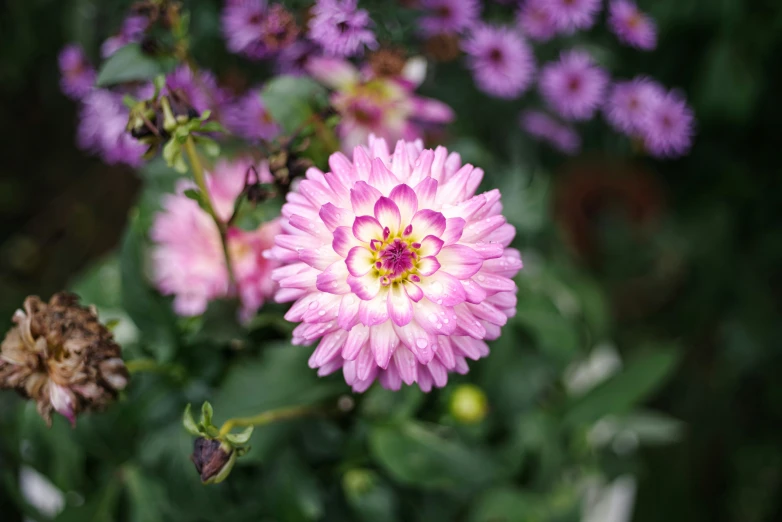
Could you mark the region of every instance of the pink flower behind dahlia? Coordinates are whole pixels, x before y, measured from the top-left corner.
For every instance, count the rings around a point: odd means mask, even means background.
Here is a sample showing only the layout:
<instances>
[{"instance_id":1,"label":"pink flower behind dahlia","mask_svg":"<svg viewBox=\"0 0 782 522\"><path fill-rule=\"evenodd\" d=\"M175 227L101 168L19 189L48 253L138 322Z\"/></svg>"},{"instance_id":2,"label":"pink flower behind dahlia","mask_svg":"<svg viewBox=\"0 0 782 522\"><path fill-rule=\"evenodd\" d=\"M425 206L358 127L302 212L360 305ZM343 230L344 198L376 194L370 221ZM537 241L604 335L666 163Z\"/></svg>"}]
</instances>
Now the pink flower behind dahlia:
<instances>
[{"instance_id":1,"label":"pink flower behind dahlia","mask_svg":"<svg viewBox=\"0 0 782 522\"><path fill-rule=\"evenodd\" d=\"M424 125L448 123L454 119L454 113L450 107L437 100L416 96L413 91L422 82L425 75L425 64L419 59L409 59L401 75L396 77L376 76L369 71L363 74L348 61L331 58L311 58L308 64L308 70L311 75L335 91L331 97L331 104L342 116L337 130L341 139L343 150L350 151L353 147L366 142L370 133L389 140L407 139L412 140L421 136Z\"/></svg>"},{"instance_id":2,"label":"pink flower behind dahlia","mask_svg":"<svg viewBox=\"0 0 782 522\"><path fill-rule=\"evenodd\" d=\"M257 87L251 89L234 103L226 108L223 119L226 127L235 134L253 142L264 140L270 140L278 136L281 130L279 125L273 118L261 96L261 89Z\"/></svg>"},{"instance_id":3,"label":"pink flower behind dahlia","mask_svg":"<svg viewBox=\"0 0 782 522\"><path fill-rule=\"evenodd\" d=\"M166 77L166 86L169 91L180 93L186 98L186 102L196 110L199 114L209 109L214 113L219 113L228 100L228 93L217 85L217 81L214 75L208 71L200 71L194 74L190 67L183 65L178 67Z\"/></svg>"},{"instance_id":4,"label":"pink flower behind dahlia","mask_svg":"<svg viewBox=\"0 0 782 522\"><path fill-rule=\"evenodd\" d=\"M601 8L602 0L544 0L541 3L548 11L559 31L565 33L572 33L578 30L587 29L593 26L597 15Z\"/></svg>"},{"instance_id":5,"label":"pink flower behind dahlia","mask_svg":"<svg viewBox=\"0 0 782 522\"><path fill-rule=\"evenodd\" d=\"M295 301L285 318L300 323L293 333L293 344L319 343L309 361L321 376L342 369L346 381L357 393L366 390L377 378L386 389L399 389L402 383L418 385L425 391L446 385L449 372L467 373L467 359L476 360L489 354L486 340L499 338L501 328L515 312L517 287L512 279L522 267L519 251L508 247L516 232L502 215L499 190L474 195L484 171L461 163L460 156L441 147L425 151L421 142L399 141L391 154L385 140L370 136L368 145L354 148L352 161L341 153L332 154L328 174L311 168L283 207L283 234L277 236L272 255L285 263L272 274L280 285L277 301Z\"/></svg>"},{"instance_id":6,"label":"pink flower behind dahlia","mask_svg":"<svg viewBox=\"0 0 782 522\"><path fill-rule=\"evenodd\" d=\"M58 57L58 62L61 75L60 85L64 94L74 100L80 100L95 88L96 72L86 57L82 48L74 44L64 46Z\"/></svg>"},{"instance_id":7,"label":"pink flower behind dahlia","mask_svg":"<svg viewBox=\"0 0 782 522\"><path fill-rule=\"evenodd\" d=\"M557 25L550 11L546 6L546 0L526 0L522 7L518 13L517 18L518 24L524 35L533 40L540 41L547 41L556 35L557 31Z\"/></svg>"},{"instance_id":8,"label":"pink flower behind dahlia","mask_svg":"<svg viewBox=\"0 0 782 522\"><path fill-rule=\"evenodd\" d=\"M440 34L449 34L460 33L473 27L479 19L481 7L479 0L423 0L420 5L426 13L419 22L419 27L422 33L427 36L432 36Z\"/></svg>"},{"instance_id":9,"label":"pink flower behind dahlia","mask_svg":"<svg viewBox=\"0 0 782 522\"><path fill-rule=\"evenodd\" d=\"M184 191L194 187L190 181L183 181L178 187L177 193L165 197L162 212L157 215L150 234L156 245L152 254L154 282L164 295L175 295L174 308L177 314L185 316L199 315L205 311L209 301L238 295L241 305L241 319L249 319L273 293L277 287L269 275L279 263L266 257L263 253L273 246L273 239L280 231L279 220L267 222L254 231L245 231L234 227L228 228L227 241L237 288L231 288L218 228L211 217L194 201L184 195ZM244 188L246 170L253 164L245 160L232 161L218 161L212 174L207 175L207 184L216 213L221 220L227 221L233 212L234 202ZM271 182L271 175L263 165L259 171L263 182Z\"/></svg>"},{"instance_id":10,"label":"pink flower behind dahlia","mask_svg":"<svg viewBox=\"0 0 782 522\"><path fill-rule=\"evenodd\" d=\"M612 0L609 10L609 17L608 24L612 31L616 34L620 41L630 46L645 50L651 50L655 48L657 41L656 25L650 17L639 10L634 2L630 0Z\"/></svg>"},{"instance_id":11,"label":"pink flower behind dahlia","mask_svg":"<svg viewBox=\"0 0 782 522\"><path fill-rule=\"evenodd\" d=\"M630 81L616 83L611 90L604 108L605 115L610 124L619 131L632 136L641 135L643 126L648 120L649 111L655 105L657 100L665 95L665 90L660 84L646 77L640 76Z\"/></svg>"},{"instance_id":12,"label":"pink flower behind dahlia","mask_svg":"<svg viewBox=\"0 0 782 522\"><path fill-rule=\"evenodd\" d=\"M468 62L477 86L483 91L495 97L510 99L519 97L531 84L535 66L532 52L517 30L509 27L498 27L487 25L481 25L471 32L470 37L461 44L468 56Z\"/></svg>"},{"instance_id":13,"label":"pink flower behind dahlia","mask_svg":"<svg viewBox=\"0 0 782 522\"><path fill-rule=\"evenodd\" d=\"M587 120L591 118L602 102L609 78L606 72L595 64L592 58L587 52L576 50L561 53L560 61L547 64L542 70L539 85L543 97L551 107L559 113L563 118L575 120Z\"/></svg>"},{"instance_id":14,"label":"pink flower behind dahlia","mask_svg":"<svg viewBox=\"0 0 782 522\"><path fill-rule=\"evenodd\" d=\"M125 164L136 167L143 164L143 155L147 147L142 143L133 138L126 130L129 116L129 110L123 103L121 94L102 89L95 89L83 98L77 134L77 143L80 148L99 155L108 164Z\"/></svg>"}]
</instances>

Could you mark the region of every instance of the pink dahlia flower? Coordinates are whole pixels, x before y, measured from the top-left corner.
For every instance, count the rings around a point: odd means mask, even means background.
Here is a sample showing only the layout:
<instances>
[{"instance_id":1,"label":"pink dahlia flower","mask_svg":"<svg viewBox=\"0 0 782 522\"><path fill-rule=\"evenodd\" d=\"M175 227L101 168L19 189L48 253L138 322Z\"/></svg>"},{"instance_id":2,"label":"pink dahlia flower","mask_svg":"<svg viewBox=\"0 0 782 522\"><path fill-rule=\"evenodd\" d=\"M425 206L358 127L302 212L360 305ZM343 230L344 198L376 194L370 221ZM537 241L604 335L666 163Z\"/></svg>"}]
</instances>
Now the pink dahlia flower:
<instances>
[{"instance_id":1,"label":"pink dahlia flower","mask_svg":"<svg viewBox=\"0 0 782 522\"><path fill-rule=\"evenodd\" d=\"M301 324L293 331L293 344L304 345L321 339L308 362L322 376L342 369L346 381L357 393L366 390L377 378L386 389L399 389L402 383L417 384L425 391L446 385L449 372L467 373L467 359L478 359L488 354L487 340L499 338L501 328L515 312L517 287L512 279L522 267L519 251L508 247L516 231L502 216L499 190L474 195L484 171L461 163L460 156L441 147L425 151L421 142L399 141L391 154L385 140L369 136L369 146L356 146L352 161L342 153L331 155L328 174L312 168L283 207L283 234L277 236L272 254L286 264L273 273L281 288L276 297L277 301L296 301L285 317Z\"/></svg>"},{"instance_id":2,"label":"pink dahlia flower","mask_svg":"<svg viewBox=\"0 0 782 522\"><path fill-rule=\"evenodd\" d=\"M273 246L274 236L280 232L280 220L267 222L253 232L233 227L228 228L227 241L237 288L231 288L218 228L213 219L193 200L184 195L184 190L195 187L190 181L182 181L176 193L165 197L162 212L157 215L150 234L156 245L152 253L154 281L163 295L175 295L174 308L179 315L188 316L199 315L205 311L210 300L238 296L241 303L241 319L249 319L277 289L271 277L271 271L280 264L263 254ZM219 161L207 178L207 185L216 213L221 220L227 221L232 214L235 201L244 188L246 171L253 164L246 160L233 161ZM267 167L262 164L260 181L266 183L273 181Z\"/></svg>"},{"instance_id":3,"label":"pink dahlia flower","mask_svg":"<svg viewBox=\"0 0 782 522\"><path fill-rule=\"evenodd\" d=\"M314 57L309 60L307 67L309 73L322 83L334 89L330 102L342 117L337 130L341 139L343 150L348 151L361 144L366 143L370 133L394 142L399 139L411 140L421 137L424 125L448 123L454 119L453 109L439 101L414 95L414 89L424 80L426 65L421 58L410 59L399 77L375 76L369 71L362 73L348 61L334 58Z\"/></svg>"}]
</instances>

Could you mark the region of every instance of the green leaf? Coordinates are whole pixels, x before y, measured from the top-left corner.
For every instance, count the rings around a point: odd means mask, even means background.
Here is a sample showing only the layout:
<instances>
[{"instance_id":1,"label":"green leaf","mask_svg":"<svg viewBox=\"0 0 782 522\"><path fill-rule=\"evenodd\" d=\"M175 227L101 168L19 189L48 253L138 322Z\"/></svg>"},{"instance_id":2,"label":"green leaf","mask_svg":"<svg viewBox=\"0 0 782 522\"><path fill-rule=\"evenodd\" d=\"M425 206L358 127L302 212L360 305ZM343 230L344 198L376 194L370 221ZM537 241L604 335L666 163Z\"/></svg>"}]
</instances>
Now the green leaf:
<instances>
[{"instance_id":1,"label":"green leaf","mask_svg":"<svg viewBox=\"0 0 782 522\"><path fill-rule=\"evenodd\" d=\"M313 471L293 450L289 449L271 463L270 470L266 477L266 483L263 489L267 504L275 515L275 520L290 522L312 522L322 519L325 510L323 493Z\"/></svg>"},{"instance_id":2,"label":"green leaf","mask_svg":"<svg viewBox=\"0 0 782 522\"><path fill-rule=\"evenodd\" d=\"M374 426L370 433L370 451L378 462L393 478L401 483L425 488L446 489L465 487L476 487L489 482L496 477L497 468L489 456L476 447L468 448L457 441L444 438L424 424L408 421L399 424Z\"/></svg>"},{"instance_id":3,"label":"green leaf","mask_svg":"<svg viewBox=\"0 0 782 522\"><path fill-rule=\"evenodd\" d=\"M672 373L678 360L678 353L675 349L656 347L653 351L627 365L625 369L597 386L584 395L571 401L564 416L564 422L571 426L594 422L607 415L624 413L635 405L640 403L659 387Z\"/></svg>"},{"instance_id":4,"label":"green leaf","mask_svg":"<svg viewBox=\"0 0 782 522\"><path fill-rule=\"evenodd\" d=\"M578 354L580 346L580 340L578 332L573 322L564 316L548 297L538 294L532 294L520 299L517 306L516 322L523 325L534 337L540 351L561 364L566 364Z\"/></svg>"},{"instance_id":5,"label":"green leaf","mask_svg":"<svg viewBox=\"0 0 782 522\"><path fill-rule=\"evenodd\" d=\"M322 106L326 105L327 93L324 87L309 78L304 77L278 76L266 84L261 94L267 109L275 121L280 124L284 132L288 134L295 131Z\"/></svg>"},{"instance_id":6,"label":"green leaf","mask_svg":"<svg viewBox=\"0 0 782 522\"><path fill-rule=\"evenodd\" d=\"M67 508L58 515L54 520L56 522L113 522L117 520L115 511L118 504L121 490L121 485L118 476L116 475L108 479L104 486L96 491L92 492L86 502L82 505L77 507Z\"/></svg>"},{"instance_id":7,"label":"green leaf","mask_svg":"<svg viewBox=\"0 0 782 522\"><path fill-rule=\"evenodd\" d=\"M97 86L102 87L133 81L151 80L160 74L165 74L170 67L170 62L156 59L143 53L139 44L132 43L120 48L105 61L99 71L97 79Z\"/></svg>"},{"instance_id":8,"label":"green leaf","mask_svg":"<svg viewBox=\"0 0 782 522\"><path fill-rule=\"evenodd\" d=\"M192 404L188 403L185 409L183 416L183 426L187 432L194 436L200 436L201 433L192 415L191 409L191 405Z\"/></svg>"},{"instance_id":9,"label":"green leaf","mask_svg":"<svg viewBox=\"0 0 782 522\"><path fill-rule=\"evenodd\" d=\"M360 520L367 522L393 522L397 520L397 509L398 499L393 489L376 473L370 470L360 469L353 469L346 472L342 481L343 488L347 501Z\"/></svg>"},{"instance_id":10,"label":"green leaf","mask_svg":"<svg viewBox=\"0 0 782 522\"><path fill-rule=\"evenodd\" d=\"M466 521L471 522L532 522L543 521L546 514L545 499L536 494L524 492L510 487L502 487L487 491L474 504Z\"/></svg>"},{"instance_id":11,"label":"green leaf","mask_svg":"<svg viewBox=\"0 0 782 522\"><path fill-rule=\"evenodd\" d=\"M228 434L225 438L231 443L235 445L239 445L246 444L250 439L254 430L254 426L250 426L246 428L246 429L239 433L233 434Z\"/></svg>"},{"instance_id":12,"label":"green leaf","mask_svg":"<svg viewBox=\"0 0 782 522\"><path fill-rule=\"evenodd\" d=\"M202 405L201 413L200 424L206 428L207 427L212 426L212 420L214 411L212 405L206 400Z\"/></svg>"},{"instance_id":13,"label":"green leaf","mask_svg":"<svg viewBox=\"0 0 782 522\"><path fill-rule=\"evenodd\" d=\"M130 522L156 522L162 520L168 508L168 502L164 485L160 479L145 474L138 468L134 466L124 466L122 470L130 502Z\"/></svg>"}]
</instances>

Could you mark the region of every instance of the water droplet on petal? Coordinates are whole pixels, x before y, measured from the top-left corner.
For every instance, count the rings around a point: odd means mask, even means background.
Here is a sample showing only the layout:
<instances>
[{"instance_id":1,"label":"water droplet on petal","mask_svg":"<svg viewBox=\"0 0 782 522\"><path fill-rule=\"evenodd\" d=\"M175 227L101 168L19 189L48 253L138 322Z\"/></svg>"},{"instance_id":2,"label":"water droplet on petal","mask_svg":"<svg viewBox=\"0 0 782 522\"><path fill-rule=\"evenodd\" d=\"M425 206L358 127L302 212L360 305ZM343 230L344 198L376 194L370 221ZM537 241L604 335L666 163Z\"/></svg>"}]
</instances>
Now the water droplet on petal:
<instances>
[{"instance_id":1,"label":"water droplet on petal","mask_svg":"<svg viewBox=\"0 0 782 522\"><path fill-rule=\"evenodd\" d=\"M443 325L441 324L443 323L437 323L436 326L437 329L441 329Z\"/></svg>"},{"instance_id":2,"label":"water droplet on petal","mask_svg":"<svg viewBox=\"0 0 782 522\"><path fill-rule=\"evenodd\" d=\"M320 304L316 301L312 301L308 306L309 309L313 310L318 307L318 304Z\"/></svg>"},{"instance_id":3,"label":"water droplet on petal","mask_svg":"<svg viewBox=\"0 0 782 522\"><path fill-rule=\"evenodd\" d=\"M430 284L430 288L433 294L438 295L442 293L443 291L443 285L438 281L434 281Z\"/></svg>"},{"instance_id":4,"label":"water droplet on petal","mask_svg":"<svg viewBox=\"0 0 782 522\"><path fill-rule=\"evenodd\" d=\"M424 338L420 338L416 340L416 345L421 349L426 348L427 344L427 340L423 339Z\"/></svg>"},{"instance_id":5,"label":"water droplet on petal","mask_svg":"<svg viewBox=\"0 0 782 522\"><path fill-rule=\"evenodd\" d=\"M319 310L318 313L319 316L323 316L327 313L323 310Z\"/></svg>"},{"instance_id":6,"label":"water droplet on petal","mask_svg":"<svg viewBox=\"0 0 782 522\"><path fill-rule=\"evenodd\" d=\"M427 318L429 321L433 323L436 322L437 318L435 314L434 313L430 313Z\"/></svg>"},{"instance_id":7,"label":"water droplet on petal","mask_svg":"<svg viewBox=\"0 0 782 522\"><path fill-rule=\"evenodd\" d=\"M478 280L482 282L486 279L484 275L478 275Z\"/></svg>"}]
</instances>

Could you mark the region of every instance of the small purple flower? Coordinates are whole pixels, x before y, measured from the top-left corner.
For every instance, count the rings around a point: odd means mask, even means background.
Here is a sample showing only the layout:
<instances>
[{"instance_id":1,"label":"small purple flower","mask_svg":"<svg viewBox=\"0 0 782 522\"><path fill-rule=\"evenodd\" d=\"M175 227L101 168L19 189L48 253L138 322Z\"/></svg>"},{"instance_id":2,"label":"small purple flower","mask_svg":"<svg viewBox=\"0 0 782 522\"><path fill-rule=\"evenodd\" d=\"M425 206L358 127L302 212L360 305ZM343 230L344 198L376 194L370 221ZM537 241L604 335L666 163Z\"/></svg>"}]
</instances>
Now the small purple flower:
<instances>
[{"instance_id":1,"label":"small purple flower","mask_svg":"<svg viewBox=\"0 0 782 522\"><path fill-rule=\"evenodd\" d=\"M143 162L142 156L147 147L133 138L126 130L129 115L129 111L122 102L122 95L101 89L97 89L84 96L77 136L77 142L80 148L98 154L107 164L125 164L136 167L140 166Z\"/></svg>"},{"instance_id":2,"label":"small purple flower","mask_svg":"<svg viewBox=\"0 0 782 522\"><path fill-rule=\"evenodd\" d=\"M570 126L561 123L542 111L529 110L521 114L520 119L521 128L533 137L537 139L548 143L563 153L571 155L577 153L581 147L581 139L577 132Z\"/></svg>"},{"instance_id":3,"label":"small purple flower","mask_svg":"<svg viewBox=\"0 0 782 522\"><path fill-rule=\"evenodd\" d=\"M264 58L267 54L266 46L263 42L264 24L268 11L267 0L229 0L221 15L222 30L227 41L226 45L230 52L244 55L253 59Z\"/></svg>"},{"instance_id":4,"label":"small purple flower","mask_svg":"<svg viewBox=\"0 0 782 522\"><path fill-rule=\"evenodd\" d=\"M527 0L518 13L517 18L518 24L523 33L530 39L538 41L546 41L552 38L557 32L557 25L552 16L550 11L546 6L546 0Z\"/></svg>"},{"instance_id":5,"label":"small purple flower","mask_svg":"<svg viewBox=\"0 0 782 522\"><path fill-rule=\"evenodd\" d=\"M647 15L639 10L633 0L612 0L609 10L609 18L608 23L610 28L617 36L620 41L630 46L645 50L651 50L656 47L657 39L656 26L653 20Z\"/></svg>"},{"instance_id":6,"label":"small purple flower","mask_svg":"<svg viewBox=\"0 0 782 522\"><path fill-rule=\"evenodd\" d=\"M280 128L267 109L260 93L261 88L254 88L238 99L234 105L225 111L224 123L231 132L253 142L272 139L279 135Z\"/></svg>"},{"instance_id":7,"label":"small purple flower","mask_svg":"<svg viewBox=\"0 0 782 522\"><path fill-rule=\"evenodd\" d=\"M532 52L520 34L513 28L482 25L475 28L463 43L463 48L468 56L468 64L472 70L474 79L479 89L493 96L508 99L516 98L528 88L532 80L535 66Z\"/></svg>"},{"instance_id":8,"label":"small purple flower","mask_svg":"<svg viewBox=\"0 0 782 522\"><path fill-rule=\"evenodd\" d=\"M666 95L663 87L649 78L639 76L630 81L616 83L611 90L604 108L605 117L611 125L619 131L631 136L638 136L642 131L642 126L646 122L651 107L656 104L657 100Z\"/></svg>"},{"instance_id":9,"label":"small purple flower","mask_svg":"<svg viewBox=\"0 0 782 522\"><path fill-rule=\"evenodd\" d=\"M420 5L427 13L419 20L419 28L424 35L431 36L442 34L460 33L473 27L479 18L481 7L477 0L423 0Z\"/></svg>"},{"instance_id":10,"label":"small purple flower","mask_svg":"<svg viewBox=\"0 0 782 522\"><path fill-rule=\"evenodd\" d=\"M191 69L185 65L181 65L166 77L166 86L169 91L182 94L186 99L185 101L199 113L208 110L219 113L228 100L228 94L217 85L217 81L212 73L207 71L202 71L194 75Z\"/></svg>"},{"instance_id":11,"label":"small purple flower","mask_svg":"<svg viewBox=\"0 0 782 522\"><path fill-rule=\"evenodd\" d=\"M64 47L58 57L58 61L61 74L60 86L64 94L74 100L80 100L92 90L96 79L96 72L89 62L80 46L71 44Z\"/></svg>"},{"instance_id":12,"label":"small purple flower","mask_svg":"<svg viewBox=\"0 0 782 522\"><path fill-rule=\"evenodd\" d=\"M546 8L560 32L568 33L572 33L580 29L587 29L593 26L597 15L601 8L601 0L544 0L540 5Z\"/></svg>"},{"instance_id":13,"label":"small purple flower","mask_svg":"<svg viewBox=\"0 0 782 522\"><path fill-rule=\"evenodd\" d=\"M364 46L374 50L378 45L374 34L369 28L373 23L365 9L357 9L357 0L318 0L312 10L313 17L309 24L309 37L321 46L327 55L347 57L362 53Z\"/></svg>"},{"instance_id":14,"label":"small purple flower","mask_svg":"<svg viewBox=\"0 0 782 522\"><path fill-rule=\"evenodd\" d=\"M646 148L653 157L664 158L677 157L685 154L691 146L694 132L694 118L693 113L683 96L673 90L654 99L642 125L642 134Z\"/></svg>"},{"instance_id":15,"label":"small purple flower","mask_svg":"<svg viewBox=\"0 0 782 522\"><path fill-rule=\"evenodd\" d=\"M311 58L318 56L316 46L312 43L306 40L299 40L284 49L277 58L276 69L278 74L298 76L306 75L306 68Z\"/></svg>"},{"instance_id":16,"label":"small purple flower","mask_svg":"<svg viewBox=\"0 0 782 522\"><path fill-rule=\"evenodd\" d=\"M542 70L539 87L544 98L550 106L564 118L572 120L587 120L591 118L603 100L605 90L609 79L607 73L601 68L595 65L591 56L587 52L576 50L561 53L560 61L547 64Z\"/></svg>"},{"instance_id":17,"label":"small purple flower","mask_svg":"<svg viewBox=\"0 0 782 522\"><path fill-rule=\"evenodd\" d=\"M119 33L111 37L104 41L101 47L101 57L106 58L112 55L119 49L130 43L136 43L140 42L146 29L148 28L149 22L147 18L143 16L130 16L124 20Z\"/></svg>"}]
</instances>

